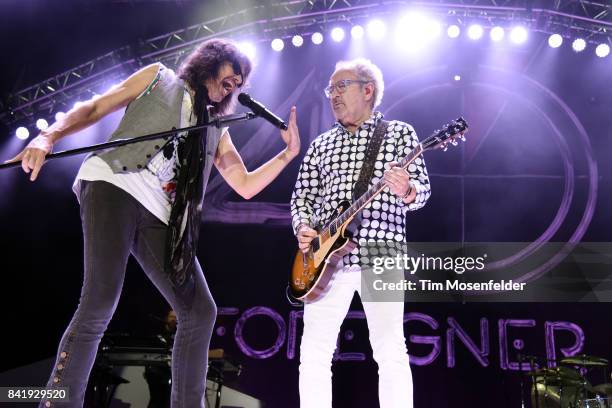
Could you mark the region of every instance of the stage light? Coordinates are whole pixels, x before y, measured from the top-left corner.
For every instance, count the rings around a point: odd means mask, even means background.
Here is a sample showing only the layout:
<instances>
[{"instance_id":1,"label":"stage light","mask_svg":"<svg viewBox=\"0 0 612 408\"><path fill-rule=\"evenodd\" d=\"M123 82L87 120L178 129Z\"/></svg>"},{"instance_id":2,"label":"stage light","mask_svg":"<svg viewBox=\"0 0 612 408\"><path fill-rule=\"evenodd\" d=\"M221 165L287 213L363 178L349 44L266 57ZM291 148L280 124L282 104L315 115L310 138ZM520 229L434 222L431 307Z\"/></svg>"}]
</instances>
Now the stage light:
<instances>
[{"instance_id":1,"label":"stage light","mask_svg":"<svg viewBox=\"0 0 612 408\"><path fill-rule=\"evenodd\" d=\"M561 35L557 34L553 34L549 37L548 41L548 45L552 48L557 48L561 46L563 42L563 38Z\"/></svg>"},{"instance_id":2,"label":"stage light","mask_svg":"<svg viewBox=\"0 0 612 408\"><path fill-rule=\"evenodd\" d=\"M527 39L528 35L527 31L524 27L520 26L516 26L518 27L513 28L510 34L511 41L516 44L520 44L524 43Z\"/></svg>"},{"instance_id":3,"label":"stage light","mask_svg":"<svg viewBox=\"0 0 612 408\"><path fill-rule=\"evenodd\" d=\"M316 32L312 34L311 39L314 45L320 45L323 41L323 36L320 32Z\"/></svg>"},{"instance_id":4,"label":"stage light","mask_svg":"<svg viewBox=\"0 0 612 408\"><path fill-rule=\"evenodd\" d=\"M610 51L610 48L608 44L602 43L597 46L595 51L597 56L601 58L603 58L609 55Z\"/></svg>"},{"instance_id":5,"label":"stage light","mask_svg":"<svg viewBox=\"0 0 612 408\"><path fill-rule=\"evenodd\" d=\"M440 35L441 28L438 22L430 19L426 16L414 12L403 16L398 22L395 31L395 41L398 47L413 51L421 49L428 44L427 42Z\"/></svg>"},{"instance_id":6,"label":"stage light","mask_svg":"<svg viewBox=\"0 0 612 408\"><path fill-rule=\"evenodd\" d=\"M304 41L302 36L298 35L296 35L292 37L292 44L296 47L300 47L302 46Z\"/></svg>"},{"instance_id":7,"label":"stage light","mask_svg":"<svg viewBox=\"0 0 612 408\"><path fill-rule=\"evenodd\" d=\"M460 30L459 26L455 25L450 25L447 30L447 35L451 38L457 38L460 34Z\"/></svg>"},{"instance_id":8,"label":"stage light","mask_svg":"<svg viewBox=\"0 0 612 408\"><path fill-rule=\"evenodd\" d=\"M385 23L380 20L373 20L368 24L367 29L368 34L372 39L377 40L383 38L386 32L386 28Z\"/></svg>"},{"instance_id":9,"label":"stage light","mask_svg":"<svg viewBox=\"0 0 612 408\"><path fill-rule=\"evenodd\" d=\"M45 130L47 129L49 125L47 121L46 120L41 118L36 121L36 128L40 130Z\"/></svg>"},{"instance_id":10,"label":"stage light","mask_svg":"<svg viewBox=\"0 0 612 408\"><path fill-rule=\"evenodd\" d=\"M456 81L460 81L461 80L461 76L459 75L454 75L453 79Z\"/></svg>"},{"instance_id":11,"label":"stage light","mask_svg":"<svg viewBox=\"0 0 612 408\"><path fill-rule=\"evenodd\" d=\"M26 140L29 136L29 132L27 128L23 127L18 127L16 130L15 134L18 139L22 140Z\"/></svg>"},{"instance_id":12,"label":"stage light","mask_svg":"<svg viewBox=\"0 0 612 408\"><path fill-rule=\"evenodd\" d=\"M470 26L468 30L468 37L474 40L477 40L481 38L483 34L483 27L477 24L474 24Z\"/></svg>"},{"instance_id":13,"label":"stage light","mask_svg":"<svg viewBox=\"0 0 612 408\"><path fill-rule=\"evenodd\" d=\"M586 47L586 43L584 39L580 38L576 39L575 39L572 44L572 47L575 52L579 52L583 51Z\"/></svg>"},{"instance_id":14,"label":"stage light","mask_svg":"<svg viewBox=\"0 0 612 408\"><path fill-rule=\"evenodd\" d=\"M339 42L343 40L345 36L345 34L344 29L343 29L339 27L335 27L331 32L331 37L335 42Z\"/></svg>"},{"instance_id":15,"label":"stage light","mask_svg":"<svg viewBox=\"0 0 612 408\"><path fill-rule=\"evenodd\" d=\"M429 38L434 38L438 37L441 33L442 30L441 25L438 21L428 19L425 23L425 31Z\"/></svg>"},{"instance_id":16,"label":"stage light","mask_svg":"<svg viewBox=\"0 0 612 408\"><path fill-rule=\"evenodd\" d=\"M256 55L256 49L255 45L249 42L242 42L238 44L238 48L250 59L254 59Z\"/></svg>"},{"instance_id":17,"label":"stage light","mask_svg":"<svg viewBox=\"0 0 612 408\"><path fill-rule=\"evenodd\" d=\"M356 39L360 39L363 38L364 34L364 30L362 26L360 25L356 25L351 28L351 34L352 38Z\"/></svg>"},{"instance_id":18,"label":"stage light","mask_svg":"<svg viewBox=\"0 0 612 408\"><path fill-rule=\"evenodd\" d=\"M491 41L498 42L502 40L503 40L505 33L503 28L498 26L491 28L490 35Z\"/></svg>"},{"instance_id":19,"label":"stage light","mask_svg":"<svg viewBox=\"0 0 612 408\"><path fill-rule=\"evenodd\" d=\"M275 51L279 52L283 50L284 46L284 41L278 37L271 42L271 48Z\"/></svg>"},{"instance_id":20,"label":"stage light","mask_svg":"<svg viewBox=\"0 0 612 408\"><path fill-rule=\"evenodd\" d=\"M55 120L58 121L64 118L66 114L65 113L60 111L55 114Z\"/></svg>"},{"instance_id":21,"label":"stage light","mask_svg":"<svg viewBox=\"0 0 612 408\"><path fill-rule=\"evenodd\" d=\"M423 22L422 17L417 14L411 13L404 16L398 21L395 31L395 41L398 47L405 49L415 50L424 44Z\"/></svg>"}]
</instances>

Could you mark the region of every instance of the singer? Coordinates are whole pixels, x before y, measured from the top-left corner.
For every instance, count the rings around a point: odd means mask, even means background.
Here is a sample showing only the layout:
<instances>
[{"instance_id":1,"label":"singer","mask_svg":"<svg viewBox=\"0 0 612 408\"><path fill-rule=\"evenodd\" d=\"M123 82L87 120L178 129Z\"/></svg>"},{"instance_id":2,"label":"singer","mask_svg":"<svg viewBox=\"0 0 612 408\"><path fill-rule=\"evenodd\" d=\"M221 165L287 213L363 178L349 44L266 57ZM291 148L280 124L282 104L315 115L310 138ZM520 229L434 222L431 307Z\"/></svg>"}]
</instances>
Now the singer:
<instances>
[{"instance_id":1,"label":"singer","mask_svg":"<svg viewBox=\"0 0 612 408\"><path fill-rule=\"evenodd\" d=\"M41 402L41 407L82 407L88 379L100 340L116 308L120 295L129 253L133 254L145 272L177 314L178 326L173 347L171 408L204 407L208 350L216 315L216 308L196 256L202 201L213 163L230 186L245 199L250 199L273 181L300 150L300 140L296 122L296 108L292 106L287 129L280 132L287 148L254 171L248 172L226 129L208 128L205 134L181 134L166 140L145 141L112 149L87 157L78 172L73 188L80 202L84 239L84 280L79 305L60 342L55 365L47 387L70 387L70 403ZM47 155L58 140L95 123L109 113L127 107L119 126L109 139L128 138L207 122L210 116L230 113L235 105L235 91L247 83L252 67L250 60L229 40L215 39L204 42L188 57L176 73L161 64L153 64L142 69L111 90L73 109L34 139L26 148L10 161L19 161L32 182L36 179Z\"/></svg>"}]
</instances>

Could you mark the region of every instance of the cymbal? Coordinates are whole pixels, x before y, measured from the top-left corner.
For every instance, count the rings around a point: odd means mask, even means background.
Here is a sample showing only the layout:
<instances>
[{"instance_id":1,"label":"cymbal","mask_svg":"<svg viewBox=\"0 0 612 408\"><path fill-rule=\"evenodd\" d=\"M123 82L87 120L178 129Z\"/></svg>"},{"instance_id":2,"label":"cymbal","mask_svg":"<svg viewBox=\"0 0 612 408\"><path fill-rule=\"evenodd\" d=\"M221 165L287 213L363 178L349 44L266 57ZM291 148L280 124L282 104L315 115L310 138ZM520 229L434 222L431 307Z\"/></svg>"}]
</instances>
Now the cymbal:
<instances>
[{"instance_id":1,"label":"cymbal","mask_svg":"<svg viewBox=\"0 0 612 408\"><path fill-rule=\"evenodd\" d=\"M530 372L529 375L535 376L535 382L553 386L580 386L583 384L584 380L578 371L565 367L557 367L553 368L546 368Z\"/></svg>"},{"instance_id":2,"label":"cymbal","mask_svg":"<svg viewBox=\"0 0 612 408\"><path fill-rule=\"evenodd\" d=\"M582 386L583 382L581 380L571 379L560 377L546 377L541 380L536 382L543 384L549 387L551 386L556 387L578 387Z\"/></svg>"},{"instance_id":3,"label":"cymbal","mask_svg":"<svg viewBox=\"0 0 612 408\"><path fill-rule=\"evenodd\" d=\"M548 368L544 368L529 372L528 374L534 376L542 376L559 377L563 377L573 379L582 379L581 374L576 370L568 367L558 366L560 367Z\"/></svg>"},{"instance_id":4,"label":"cymbal","mask_svg":"<svg viewBox=\"0 0 612 408\"><path fill-rule=\"evenodd\" d=\"M612 384L608 383L604 384L600 384L596 386L593 387L593 391L599 394L603 394L607 395L612 396Z\"/></svg>"},{"instance_id":5,"label":"cymbal","mask_svg":"<svg viewBox=\"0 0 612 408\"><path fill-rule=\"evenodd\" d=\"M560 362L561 364L572 365L576 365L586 367L603 367L608 366L609 362L608 360L603 358L581 354L583 355L578 355L561 359Z\"/></svg>"}]
</instances>

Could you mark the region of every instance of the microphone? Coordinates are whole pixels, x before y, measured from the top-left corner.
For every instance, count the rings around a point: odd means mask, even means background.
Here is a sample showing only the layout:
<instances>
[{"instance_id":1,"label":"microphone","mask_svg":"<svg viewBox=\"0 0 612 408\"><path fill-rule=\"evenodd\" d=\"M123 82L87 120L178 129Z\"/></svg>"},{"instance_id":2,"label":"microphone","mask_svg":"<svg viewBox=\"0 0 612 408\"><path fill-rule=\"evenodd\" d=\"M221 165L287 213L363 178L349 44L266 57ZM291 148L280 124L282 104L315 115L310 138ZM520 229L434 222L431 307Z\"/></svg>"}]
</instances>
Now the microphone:
<instances>
[{"instance_id":1,"label":"microphone","mask_svg":"<svg viewBox=\"0 0 612 408\"><path fill-rule=\"evenodd\" d=\"M240 93L238 97L239 103L253 111L253 113L261 117L269 122L273 125L283 130L287 130L288 128L287 124L280 118L269 110L262 104L256 100L252 99L250 95L246 93Z\"/></svg>"}]
</instances>

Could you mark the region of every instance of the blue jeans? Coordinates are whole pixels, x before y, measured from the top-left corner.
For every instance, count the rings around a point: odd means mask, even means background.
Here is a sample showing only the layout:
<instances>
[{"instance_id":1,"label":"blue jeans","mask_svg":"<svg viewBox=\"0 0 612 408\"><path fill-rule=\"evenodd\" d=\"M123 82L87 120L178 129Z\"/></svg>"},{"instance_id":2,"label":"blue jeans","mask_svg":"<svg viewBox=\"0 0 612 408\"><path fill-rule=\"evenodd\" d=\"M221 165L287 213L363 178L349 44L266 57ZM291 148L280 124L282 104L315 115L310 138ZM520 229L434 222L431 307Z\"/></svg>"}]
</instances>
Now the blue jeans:
<instances>
[{"instance_id":1,"label":"blue jeans","mask_svg":"<svg viewBox=\"0 0 612 408\"><path fill-rule=\"evenodd\" d=\"M84 281L78 307L60 342L56 362L47 387L69 387L70 403L41 401L40 407L82 407L89 375L94 363L98 346L118 303L122 289L128 256L132 253L150 279L177 314L177 328L172 355L172 385L171 408L204 408L208 351L216 315L216 307L198 262L194 262L195 292L193 301L189 307L174 291L168 278L163 270L166 226L149 212L129 194L109 183L98 181L88 182L82 181L80 200L84 240Z\"/></svg>"}]
</instances>

